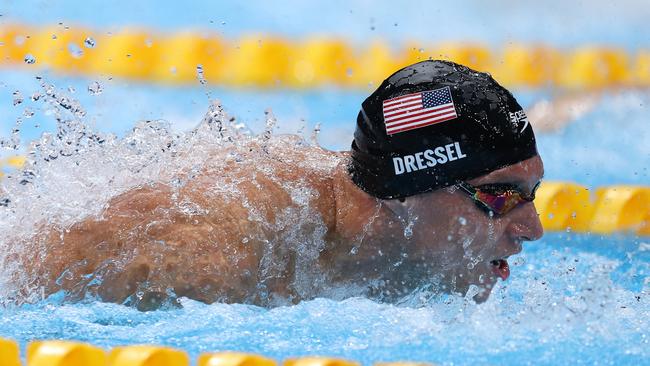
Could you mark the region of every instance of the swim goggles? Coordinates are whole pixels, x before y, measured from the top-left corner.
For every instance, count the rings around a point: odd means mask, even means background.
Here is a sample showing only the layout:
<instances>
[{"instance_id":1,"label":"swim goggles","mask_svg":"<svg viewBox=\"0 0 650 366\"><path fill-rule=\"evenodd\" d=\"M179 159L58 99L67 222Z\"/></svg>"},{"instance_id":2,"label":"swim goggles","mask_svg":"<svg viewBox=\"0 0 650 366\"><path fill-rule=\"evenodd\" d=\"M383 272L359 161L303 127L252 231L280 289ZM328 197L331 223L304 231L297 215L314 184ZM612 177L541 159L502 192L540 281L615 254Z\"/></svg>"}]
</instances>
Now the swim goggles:
<instances>
[{"instance_id":1,"label":"swim goggles","mask_svg":"<svg viewBox=\"0 0 650 366\"><path fill-rule=\"evenodd\" d=\"M526 203L531 202L535 199L535 193L541 182L537 183L530 194L528 195L523 192L515 184L502 183L488 184L477 186L473 186L466 182L462 182L457 185L474 200L479 208L485 211L491 216L499 216L504 215L519 206Z\"/></svg>"}]
</instances>

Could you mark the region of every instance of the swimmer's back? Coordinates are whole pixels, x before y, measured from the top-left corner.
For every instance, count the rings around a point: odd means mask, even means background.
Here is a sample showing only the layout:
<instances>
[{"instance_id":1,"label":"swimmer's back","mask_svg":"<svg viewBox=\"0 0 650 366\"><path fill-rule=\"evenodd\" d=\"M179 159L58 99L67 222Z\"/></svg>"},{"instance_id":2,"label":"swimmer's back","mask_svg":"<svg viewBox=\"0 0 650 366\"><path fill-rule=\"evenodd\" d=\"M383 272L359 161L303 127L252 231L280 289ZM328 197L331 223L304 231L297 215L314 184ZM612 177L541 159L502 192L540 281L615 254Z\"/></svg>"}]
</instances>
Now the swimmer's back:
<instances>
[{"instance_id":1,"label":"swimmer's back","mask_svg":"<svg viewBox=\"0 0 650 366\"><path fill-rule=\"evenodd\" d=\"M96 295L106 301L134 303L141 308L154 307L171 297L184 296L210 303L216 301L231 302L264 303L259 295L269 291L281 295L293 274L290 269L260 271L262 261L269 256L292 256L291 252L269 253L269 248L282 251L283 245L275 245L288 229L286 214L309 208L319 215L323 225L328 229L333 225L333 201L330 178L332 165L315 165L310 154L318 153L321 159L326 156L336 162L336 154L319 150L276 147L266 153L254 146L237 150L240 155L230 159L221 159L213 165L207 165L197 174L182 173L170 183L156 183L135 188L113 198L101 214L73 225L66 231L51 230L46 236L47 250L42 263L32 262L34 274L50 293L63 289L74 299L88 294Z\"/></svg>"}]
</instances>

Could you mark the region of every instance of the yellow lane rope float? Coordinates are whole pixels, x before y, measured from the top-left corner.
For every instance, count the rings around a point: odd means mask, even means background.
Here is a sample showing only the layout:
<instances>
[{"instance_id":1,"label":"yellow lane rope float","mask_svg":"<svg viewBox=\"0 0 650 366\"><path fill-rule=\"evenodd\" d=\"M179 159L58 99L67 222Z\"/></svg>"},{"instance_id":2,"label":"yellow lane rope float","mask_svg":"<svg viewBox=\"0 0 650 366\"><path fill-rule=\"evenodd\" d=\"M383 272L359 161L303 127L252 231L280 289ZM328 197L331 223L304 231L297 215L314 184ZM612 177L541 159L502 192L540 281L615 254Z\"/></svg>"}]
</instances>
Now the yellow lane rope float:
<instances>
[{"instance_id":1,"label":"yellow lane rope float","mask_svg":"<svg viewBox=\"0 0 650 366\"><path fill-rule=\"evenodd\" d=\"M379 39L357 47L342 39L318 36L297 40L268 35L248 35L229 40L210 32L189 31L167 34L139 29L124 29L117 32L111 32L59 25L38 27L19 24L0 25L0 67L46 69L66 74L90 76L99 75L174 84L196 83L197 79L203 83L242 87L262 87L307 88L329 85L370 89L398 68L427 58L448 59L491 74L508 86L542 87L547 86L571 89L595 89L613 87L650 86L650 50L641 49L631 52L615 47L587 45L571 49L559 49L541 44L508 44L499 49L476 43L442 43L434 45L411 42L392 47Z\"/></svg>"},{"instance_id":2,"label":"yellow lane rope float","mask_svg":"<svg viewBox=\"0 0 650 366\"><path fill-rule=\"evenodd\" d=\"M26 366L190 366L190 358L185 352L171 348L146 345L139 345L123 347L116 347L107 353L102 349L83 343L53 340L55 341L39 341L31 342L27 347ZM220 353L205 353L200 355L197 360L196 366L274 366L278 365L274 360L254 354L222 352ZM283 366L359 366L359 363L342 359L323 357L306 357L285 360ZM0 338L0 360L2 366L21 366L19 355L19 348L16 342ZM397 363L381 363L376 366L427 366L432 364L405 362Z\"/></svg>"},{"instance_id":3,"label":"yellow lane rope float","mask_svg":"<svg viewBox=\"0 0 650 366\"><path fill-rule=\"evenodd\" d=\"M586 233L609 234L616 232L634 233L638 235L650 235L650 187L629 185L616 185L597 188L593 193L586 187L573 182L544 181L537 192L535 203L544 229L548 231L570 231ZM2 178L2 171L3 165L13 168L21 168L25 161L23 156L12 156L0 161L0 178Z\"/></svg>"},{"instance_id":4,"label":"yellow lane rope float","mask_svg":"<svg viewBox=\"0 0 650 366\"><path fill-rule=\"evenodd\" d=\"M21 168L25 162L25 158L22 156L12 156L5 159L0 159L0 179L5 175L2 171L3 166L9 167L12 168Z\"/></svg>"},{"instance_id":5,"label":"yellow lane rope float","mask_svg":"<svg viewBox=\"0 0 650 366\"><path fill-rule=\"evenodd\" d=\"M593 196L586 187L574 183L560 182L544 182L539 188L535 203L545 230L552 231L565 231L586 232L602 234L609 234L619 231L633 233L640 235L650 235L650 187L621 185L597 188Z\"/></svg>"}]
</instances>

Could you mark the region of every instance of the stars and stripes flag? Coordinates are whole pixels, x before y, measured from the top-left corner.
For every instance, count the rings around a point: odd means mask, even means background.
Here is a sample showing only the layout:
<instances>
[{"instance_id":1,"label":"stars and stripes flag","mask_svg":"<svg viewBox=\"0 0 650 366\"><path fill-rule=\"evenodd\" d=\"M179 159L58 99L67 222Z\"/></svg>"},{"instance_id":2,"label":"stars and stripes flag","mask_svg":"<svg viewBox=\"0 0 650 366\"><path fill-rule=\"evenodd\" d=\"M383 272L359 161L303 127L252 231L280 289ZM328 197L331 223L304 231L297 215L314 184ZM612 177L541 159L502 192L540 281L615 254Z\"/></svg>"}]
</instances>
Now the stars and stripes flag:
<instances>
[{"instance_id":1,"label":"stars and stripes flag","mask_svg":"<svg viewBox=\"0 0 650 366\"><path fill-rule=\"evenodd\" d=\"M391 135L431 125L452 119L457 118L457 114L450 91L449 87L445 87L436 90L420 92L401 96L383 101L383 112L387 135Z\"/></svg>"}]
</instances>

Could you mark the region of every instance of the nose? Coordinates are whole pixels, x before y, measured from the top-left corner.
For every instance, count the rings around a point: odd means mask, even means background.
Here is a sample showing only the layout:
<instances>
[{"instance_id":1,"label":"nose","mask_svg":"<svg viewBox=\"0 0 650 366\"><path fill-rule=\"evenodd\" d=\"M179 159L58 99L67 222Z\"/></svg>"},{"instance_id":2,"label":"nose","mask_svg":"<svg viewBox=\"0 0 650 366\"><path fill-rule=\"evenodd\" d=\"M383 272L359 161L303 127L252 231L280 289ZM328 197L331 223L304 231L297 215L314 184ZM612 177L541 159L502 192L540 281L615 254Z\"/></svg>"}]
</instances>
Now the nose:
<instances>
[{"instance_id":1,"label":"nose","mask_svg":"<svg viewBox=\"0 0 650 366\"><path fill-rule=\"evenodd\" d=\"M508 231L511 236L512 237L518 240L529 241L534 241L539 239L543 236L544 232L539 216L535 207L534 203L530 202L530 203L525 204L518 209L517 215L515 215L509 225Z\"/></svg>"}]
</instances>

